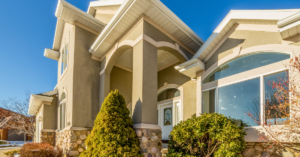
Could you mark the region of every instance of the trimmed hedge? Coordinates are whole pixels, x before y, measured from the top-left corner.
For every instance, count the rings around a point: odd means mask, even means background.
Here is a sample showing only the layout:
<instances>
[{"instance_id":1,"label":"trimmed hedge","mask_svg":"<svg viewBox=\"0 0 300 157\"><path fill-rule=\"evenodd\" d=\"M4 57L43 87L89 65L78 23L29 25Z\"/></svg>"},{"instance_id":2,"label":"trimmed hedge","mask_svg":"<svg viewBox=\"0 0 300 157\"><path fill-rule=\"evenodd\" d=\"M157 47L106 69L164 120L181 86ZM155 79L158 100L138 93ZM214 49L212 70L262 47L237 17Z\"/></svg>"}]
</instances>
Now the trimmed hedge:
<instances>
[{"instance_id":1,"label":"trimmed hedge","mask_svg":"<svg viewBox=\"0 0 300 157\"><path fill-rule=\"evenodd\" d=\"M117 90L110 93L105 99L102 105L101 109L96 118L93 129L90 134L87 138L85 142L87 146L87 150L79 155L82 157L92 157L96 156L101 157L108 157L106 156L115 157L136 157L141 156L140 152L139 141L136 134L135 130L133 128L133 124L132 120L129 116L129 112L124 98Z\"/></svg>"},{"instance_id":2,"label":"trimmed hedge","mask_svg":"<svg viewBox=\"0 0 300 157\"><path fill-rule=\"evenodd\" d=\"M181 122L175 126L173 130L170 134L170 139L168 147L168 157L192 157L201 156L205 157L214 155L213 156L217 157L221 156L232 157L241 156L240 153L244 150L245 146L245 142L244 137L246 134L242 126L237 126L234 121L228 118L221 114L213 113L209 114L205 113L198 117L194 116L190 119Z\"/></svg>"}]
</instances>

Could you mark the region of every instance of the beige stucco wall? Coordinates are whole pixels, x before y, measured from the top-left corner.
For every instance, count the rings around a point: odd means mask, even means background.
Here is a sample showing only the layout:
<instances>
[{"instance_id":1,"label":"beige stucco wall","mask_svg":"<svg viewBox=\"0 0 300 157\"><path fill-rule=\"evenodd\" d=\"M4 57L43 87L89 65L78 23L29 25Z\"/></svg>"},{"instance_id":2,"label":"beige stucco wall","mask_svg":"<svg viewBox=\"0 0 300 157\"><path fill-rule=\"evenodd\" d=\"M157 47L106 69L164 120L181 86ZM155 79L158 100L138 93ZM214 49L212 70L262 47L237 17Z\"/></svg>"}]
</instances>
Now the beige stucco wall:
<instances>
[{"instance_id":1,"label":"beige stucco wall","mask_svg":"<svg viewBox=\"0 0 300 157\"><path fill-rule=\"evenodd\" d=\"M74 64L73 89L73 106L72 110L73 114L72 119L72 127L92 127L94 123L95 118L99 111L99 103L100 69L100 62L95 60L91 59L91 55L88 51L91 46L98 36L80 27L75 26Z\"/></svg>"},{"instance_id":2,"label":"beige stucco wall","mask_svg":"<svg viewBox=\"0 0 300 157\"><path fill-rule=\"evenodd\" d=\"M254 46L260 45L273 44L281 44L282 40L279 32L269 32L259 31L239 30L235 30L224 42L214 53L207 61L205 64L205 68L207 69L219 60L233 53L233 49L240 46L244 49L247 48Z\"/></svg>"},{"instance_id":3,"label":"beige stucco wall","mask_svg":"<svg viewBox=\"0 0 300 157\"><path fill-rule=\"evenodd\" d=\"M56 130L57 128L57 105L58 101L57 100L58 98L54 95L52 100L51 105L45 104L43 104L44 109L43 110L43 121L45 121L47 122L43 124L43 129L47 129Z\"/></svg>"},{"instance_id":4,"label":"beige stucco wall","mask_svg":"<svg viewBox=\"0 0 300 157\"><path fill-rule=\"evenodd\" d=\"M62 41L60 51L61 54L64 45L68 40L68 65L64 73L65 74L61 74L61 56L58 62L58 78L57 85L58 95L59 99L60 100L62 93L65 92L66 94L66 123L71 125L72 123L72 118L71 120L72 114L73 93L73 82L74 62L74 40L75 42L74 26L67 23L65 25L64 32L62 37ZM57 115L57 127L58 129L60 124L59 122L59 118L60 120L59 114ZM58 112L59 113L59 101L58 102L57 109L57 114Z\"/></svg>"},{"instance_id":5,"label":"beige stucco wall","mask_svg":"<svg viewBox=\"0 0 300 157\"><path fill-rule=\"evenodd\" d=\"M126 101L126 104L130 103L132 100L132 72L127 71L117 67L113 67L113 68L110 75L110 90L113 91L117 89L124 97Z\"/></svg>"},{"instance_id":6,"label":"beige stucco wall","mask_svg":"<svg viewBox=\"0 0 300 157\"><path fill-rule=\"evenodd\" d=\"M158 72L158 89L163 86L164 86L164 83L172 84L176 84L183 87L183 119L185 120L189 118L191 118L192 115L196 113L196 83L193 81L188 77L179 73L174 67L176 65L173 65L163 70Z\"/></svg>"}]
</instances>

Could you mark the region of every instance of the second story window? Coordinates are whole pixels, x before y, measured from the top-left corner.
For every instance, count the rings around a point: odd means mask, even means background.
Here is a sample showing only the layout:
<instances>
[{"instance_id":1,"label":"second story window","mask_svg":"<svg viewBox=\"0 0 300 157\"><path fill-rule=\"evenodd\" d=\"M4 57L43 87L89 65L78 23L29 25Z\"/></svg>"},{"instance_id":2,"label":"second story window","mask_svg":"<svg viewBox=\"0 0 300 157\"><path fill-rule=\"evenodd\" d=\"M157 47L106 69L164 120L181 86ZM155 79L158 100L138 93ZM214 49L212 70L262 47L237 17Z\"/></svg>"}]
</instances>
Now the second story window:
<instances>
[{"instance_id":1,"label":"second story window","mask_svg":"<svg viewBox=\"0 0 300 157\"><path fill-rule=\"evenodd\" d=\"M66 69L68 65L68 44L65 44L62 51L61 56L61 74L63 74Z\"/></svg>"}]
</instances>

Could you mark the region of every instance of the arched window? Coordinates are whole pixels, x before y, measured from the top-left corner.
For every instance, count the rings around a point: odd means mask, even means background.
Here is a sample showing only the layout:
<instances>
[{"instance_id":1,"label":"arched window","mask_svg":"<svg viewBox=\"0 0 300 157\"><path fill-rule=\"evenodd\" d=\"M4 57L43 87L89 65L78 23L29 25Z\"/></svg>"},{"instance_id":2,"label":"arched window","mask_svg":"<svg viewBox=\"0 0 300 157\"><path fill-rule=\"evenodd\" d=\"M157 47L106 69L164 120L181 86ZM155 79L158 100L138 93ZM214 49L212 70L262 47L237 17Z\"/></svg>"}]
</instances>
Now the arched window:
<instances>
[{"instance_id":1,"label":"arched window","mask_svg":"<svg viewBox=\"0 0 300 157\"><path fill-rule=\"evenodd\" d=\"M272 52L266 52L264 53L258 53L245 56L239 58L224 64L220 66L203 80L203 84L214 81L233 75L246 71L260 67L277 62L290 58L290 55L288 54Z\"/></svg>"},{"instance_id":2,"label":"arched window","mask_svg":"<svg viewBox=\"0 0 300 157\"><path fill-rule=\"evenodd\" d=\"M163 91L159 94L157 98L158 102L161 101L174 98L179 97L180 97L180 90L175 88L170 88L172 89L167 89Z\"/></svg>"},{"instance_id":3,"label":"arched window","mask_svg":"<svg viewBox=\"0 0 300 157\"><path fill-rule=\"evenodd\" d=\"M60 122L59 120L60 124L59 129L62 130L65 128L66 124L66 113L65 115L66 111L66 96L65 92L63 92L60 99L59 112L60 110Z\"/></svg>"}]
</instances>

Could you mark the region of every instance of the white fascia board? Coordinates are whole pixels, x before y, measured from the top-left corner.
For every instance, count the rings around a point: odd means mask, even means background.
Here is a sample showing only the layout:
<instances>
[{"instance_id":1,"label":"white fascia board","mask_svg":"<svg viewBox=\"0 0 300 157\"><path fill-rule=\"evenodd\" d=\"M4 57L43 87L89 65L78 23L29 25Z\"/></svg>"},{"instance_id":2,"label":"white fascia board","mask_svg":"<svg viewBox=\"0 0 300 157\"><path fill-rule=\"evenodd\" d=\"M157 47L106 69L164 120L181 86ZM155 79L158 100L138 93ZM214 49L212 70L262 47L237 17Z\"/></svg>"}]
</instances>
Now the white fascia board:
<instances>
[{"instance_id":1,"label":"white fascia board","mask_svg":"<svg viewBox=\"0 0 300 157\"><path fill-rule=\"evenodd\" d=\"M71 10L75 13L88 20L94 23L103 28L107 25L106 24L98 20L91 15L83 11L72 5L64 0L59 0L60 5L59 3L57 10L55 14L57 18L60 18L61 16L61 12L64 7L65 7Z\"/></svg>"},{"instance_id":2,"label":"white fascia board","mask_svg":"<svg viewBox=\"0 0 300 157\"><path fill-rule=\"evenodd\" d=\"M279 32L282 32L297 26L300 25L300 20L298 21L293 23L285 26L279 29Z\"/></svg>"},{"instance_id":3,"label":"white fascia board","mask_svg":"<svg viewBox=\"0 0 300 157\"><path fill-rule=\"evenodd\" d=\"M231 20L238 20L242 19L251 20L279 20L292 15L299 11L300 11L299 9L296 10L294 9L290 10L231 10L218 26L213 32L208 39L204 44L196 53L193 57L194 58L199 58L200 56L204 51L213 41L216 37L226 26Z\"/></svg>"},{"instance_id":4,"label":"white fascia board","mask_svg":"<svg viewBox=\"0 0 300 157\"><path fill-rule=\"evenodd\" d=\"M44 96L38 95L34 95L32 94L30 98L29 106L28 110L28 114L32 115L36 115L39 109L43 102L52 102L53 98L53 97Z\"/></svg>"},{"instance_id":5,"label":"white fascia board","mask_svg":"<svg viewBox=\"0 0 300 157\"><path fill-rule=\"evenodd\" d=\"M106 6L121 5L126 1L124 0L110 0L108 1L94 1L90 2L89 7L87 13L91 15L94 15L95 11L94 7L95 9L95 7Z\"/></svg>"},{"instance_id":6,"label":"white fascia board","mask_svg":"<svg viewBox=\"0 0 300 157\"><path fill-rule=\"evenodd\" d=\"M300 20L300 12L298 12L292 15L282 19L278 21L278 27L281 28L294 22Z\"/></svg>"},{"instance_id":7,"label":"white fascia board","mask_svg":"<svg viewBox=\"0 0 300 157\"><path fill-rule=\"evenodd\" d=\"M65 23L66 22L61 19L63 9L70 9L73 13L78 15L83 18L92 22L100 27L104 28L107 25L102 22L98 20L91 15L77 8L64 0L59 0L57 6L55 13L55 15L57 18L57 23L55 33L54 41L53 46L53 50L55 50L59 51L61 40Z\"/></svg>"},{"instance_id":8,"label":"white fascia board","mask_svg":"<svg viewBox=\"0 0 300 157\"><path fill-rule=\"evenodd\" d=\"M205 70L205 64L203 62L196 58L192 59L181 64L177 66L175 66L175 69L179 71L179 72L185 74L182 72L189 71L189 69L196 67L198 68L196 69L200 69L192 76L196 76L196 74L197 72ZM190 76L186 75L189 77L192 77Z\"/></svg>"},{"instance_id":9,"label":"white fascia board","mask_svg":"<svg viewBox=\"0 0 300 157\"><path fill-rule=\"evenodd\" d=\"M107 36L112 30L119 21L120 19L123 15L132 5L136 0L124 0L126 1L122 4L117 12L106 26L102 31L93 44L89 50L89 52L93 54L95 51L100 45Z\"/></svg>"},{"instance_id":10,"label":"white fascia board","mask_svg":"<svg viewBox=\"0 0 300 157\"><path fill-rule=\"evenodd\" d=\"M192 39L201 46L203 45L204 41L188 26L176 15L167 7L159 0L146 0L148 1L153 5L167 17L171 21L180 29Z\"/></svg>"},{"instance_id":11,"label":"white fascia board","mask_svg":"<svg viewBox=\"0 0 300 157\"><path fill-rule=\"evenodd\" d=\"M57 51L51 49L47 49L47 47L44 52L44 56L51 59L58 61L60 56L60 53Z\"/></svg>"},{"instance_id":12,"label":"white fascia board","mask_svg":"<svg viewBox=\"0 0 300 157\"><path fill-rule=\"evenodd\" d=\"M184 32L192 39L201 46L205 42L190 28L179 18L169 9L161 2L158 0L147 0L151 5L157 9L162 13L172 22L180 29ZM103 41L112 30L118 22L122 17L125 12L131 8L132 4L136 2L136 0L125 0L125 1L121 6L117 13L116 13L112 19L107 25L98 37L94 43L91 47L89 51L89 52L93 54L96 51Z\"/></svg>"}]
</instances>

